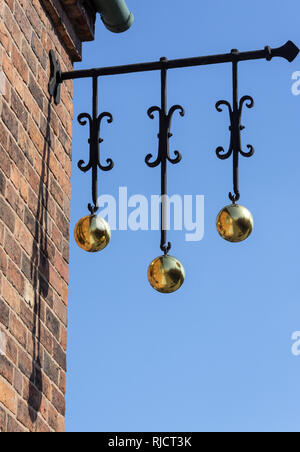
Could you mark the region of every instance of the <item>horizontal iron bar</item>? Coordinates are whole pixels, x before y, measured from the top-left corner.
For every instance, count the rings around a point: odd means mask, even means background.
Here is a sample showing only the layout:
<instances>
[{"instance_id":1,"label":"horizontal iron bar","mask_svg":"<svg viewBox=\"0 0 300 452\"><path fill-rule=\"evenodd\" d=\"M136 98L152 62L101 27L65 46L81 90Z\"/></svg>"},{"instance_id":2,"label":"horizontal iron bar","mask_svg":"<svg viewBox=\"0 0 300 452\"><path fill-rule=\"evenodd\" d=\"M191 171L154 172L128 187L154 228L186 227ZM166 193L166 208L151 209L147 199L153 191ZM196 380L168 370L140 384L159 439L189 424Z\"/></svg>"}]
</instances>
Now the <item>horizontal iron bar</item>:
<instances>
[{"instance_id":1,"label":"horizontal iron bar","mask_svg":"<svg viewBox=\"0 0 300 452\"><path fill-rule=\"evenodd\" d=\"M242 61L262 59L270 60L274 57L281 57L286 59L291 62L295 59L299 52L298 47L289 40L284 46L274 49L267 47L263 50L243 52L236 52L218 55L213 55L181 59L160 61L134 64L119 66L98 68L86 70L80 70L62 73L60 82L67 80L71 80L99 76L116 75L143 72L161 70L164 68L168 69L172 69L226 63L237 61Z\"/></svg>"}]
</instances>

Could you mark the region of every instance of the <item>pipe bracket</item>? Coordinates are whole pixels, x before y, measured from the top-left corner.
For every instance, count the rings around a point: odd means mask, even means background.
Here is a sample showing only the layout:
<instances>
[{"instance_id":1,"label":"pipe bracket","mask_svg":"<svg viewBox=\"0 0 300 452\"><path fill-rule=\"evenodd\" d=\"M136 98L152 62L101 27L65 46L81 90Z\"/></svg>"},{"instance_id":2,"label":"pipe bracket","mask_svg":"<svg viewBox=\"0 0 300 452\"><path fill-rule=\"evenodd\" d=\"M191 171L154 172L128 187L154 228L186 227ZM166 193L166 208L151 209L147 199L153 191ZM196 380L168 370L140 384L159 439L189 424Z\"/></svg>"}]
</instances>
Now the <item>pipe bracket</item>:
<instances>
[{"instance_id":1,"label":"pipe bracket","mask_svg":"<svg viewBox=\"0 0 300 452\"><path fill-rule=\"evenodd\" d=\"M53 97L55 103L57 106L60 102L61 96L61 91L62 73L61 68L59 62L56 58L55 54L53 50L50 50L49 54L50 62L50 76L48 88L49 93L51 97Z\"/></svg>"}]
</instances>

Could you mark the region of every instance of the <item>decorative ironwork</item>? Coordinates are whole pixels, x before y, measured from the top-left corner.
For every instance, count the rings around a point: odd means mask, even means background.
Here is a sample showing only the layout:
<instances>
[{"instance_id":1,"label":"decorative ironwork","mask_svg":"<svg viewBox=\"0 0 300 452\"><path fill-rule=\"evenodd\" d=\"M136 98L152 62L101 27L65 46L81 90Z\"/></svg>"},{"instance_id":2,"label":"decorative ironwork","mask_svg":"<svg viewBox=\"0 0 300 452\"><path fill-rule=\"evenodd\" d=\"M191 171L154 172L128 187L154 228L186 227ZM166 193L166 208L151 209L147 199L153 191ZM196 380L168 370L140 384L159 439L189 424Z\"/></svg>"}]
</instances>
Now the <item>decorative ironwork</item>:
<instances>
[{"instance_id":1,"label":"decorative ironwork","mask_svg":"<svg viewBox=\"0 0 300 452\"><path fill-rule=\"evenodd\" d=\"M247 146L249 150L248 152L242 151L241 138L241 131L245 128L241 123L243 105L245 104L249 109L254 107L254 99L250 96L243 96L238 103L238 58L239 54L238 50L235 49L231 52L234 59L232 64L233 82L233 101L232 106L227 100L222 100L216 103L216 108L218 112L223 112L222 106L228 107L230 119L230 143L228 151L225 153L224 147L218 147L216 151L217 157L222 160L227 160L233 153L233 187L234 195L230 191L229 196L230 200L235 204L240 199L239 184L239 154L248 158L254 155L254 149L252 145L248 144Z\"/></svg>"},{"instance_id":2,"label":"decorative ironwork","mask_svg":"<svg viewBox=\"0 0 300 452\"><path fill-rule=\"evenodd\" d=\"M78 162L78 168L85 173L92 169L92 199L94 205L88 204L89 211L93 214L98 210L98 169L105 171L110 171L114 166L114 162L110 158L106 160L107 165L105 166L101 164L100 157L100 144L104 141L100 136L100 128L102 120L107 117L107 123L112 123L113 119L112 113L104 112L98 115L98 79L95 75L93 78L93 116L87 113L83 113L78 116L78 120L79 124L85 126L89 121L90 131L90 137L88 141L90 145L90 150L89 161L86 165L83 159Z\"/></svg>"},{"instance_id":3,"label":"decorative ironwork","mask_svg":"<svg viewBox=\"0 0 300 452\"><path fill-rule=\"evenodd\" d=\"M111 159L106 160L106 165L101 165L100 154L100 144L104 141L100 137L100 128L102 120L106 117L108 124L113 121L112 115L106 111L98 115L98 77L103 76L161 70L161 107L155 106L148 109L148 117L154 120L156 111L159 116L158 153L155 159L151 153L146 156L145 161L148 167L153 168L161 165L161 215L160 222L161 236L160 247L164 254L153 260L148 268L148 278L152 287L160 293L173 293L181 287L185 278L185 271L180 261L168 255L171 248L171 243L167 241L167 163L176 164L180 162L182 157L179 151L174 151L174 155L170 155L169 141L172 136L171 129L172 117L177 110L182 117L185 113L183 107L179 105L173 105L167 112L167 73L169 69L227 63L232 63L233 89L233 100L232 105L226 100L217 101L216 108L219 112L223 111L222 107L228 107L230 119L230 143L227 153L223 147L218 147L216 152L219 159L225 160L233 155L233 192L228 193L232 204L221 210L217 218L217 229L221 237L230 242L240 242L248 238L253 228L253 217L249 210L236 203L240 199L239 184L239 155L250 158L254 153L253 145L247 144L248 151L242 150L241 137L241 131L245 128L241 123L243 105L251 109L254 105L253 97L247 96L238 99L238 62L263 59L271 61L273 57L281 57L292 63L300 51L290 40L281 47L274 49L267 46L262 50L243 52L233 49L231 53L173 60L162 58L156 62L75 71L62 73L53 51L50 52L51 74L49 84L49 92L57 105L60 101L60 86L63 81L86 78L93 78L93 114L83 113L78 116L78 121L82 125L89 123L90 131L90 151L89 160L87 164L81 159L78 164L79 169L85 173L92 169L92 196L93 204L87 205L91 215L84 217L76 224L74 233L77 244L87 252L93 252L100 251L108 245L110 238L110 227L106 221L93 214L98 210L98 170L107 171L111 170L114 165Z\"/></svg>"},{"instance_id":4,"label":"decorative ironwork","mask_svg":"<svg viewBox=\"0 0 300 452\"><path fill-rule=\"evenodd\" d=\"M98 116L97 107L97 77L103 76L160 70L162 75L162 107L153 107L148 110L149 118L154 118L153 112L158 112L160 120L159 146L158 155L155 161L151 162L153 157L150 153L146 158L146 162L149 167L155 167L161 164L162 178L162 195L166 193L166 169L167 161L174 164L180 162L181 156L179 152L175 150L175 158L171 157L169 151L169 139L172 135L170 131L172 116L176 110L180 111L181 116L185 115L182 107L178 105L173 106L167 114L166 105L166 74L169 69L192 67L226 63L230 62L233 66L233 105L224 100L217 103L216 107L218 111L222 111L222 106L227 106L229 111L231 124L230 128L231 134L229 149L226 153L223 147L217 148L217 157L224 160L233 155L233 190L234 194L230 193L230 198L234 203L240 198L238 172L239 154L245 157L251 157L255 151L252 146L248 145L249 152L242 151L240 131L244 128L241 124L242 109L244 104L249 108L253 108L254 102L250 96L245 96L238 102L237 70L238 62L262 59L270 61L275 57L283 58L290 62L294 60L300 51L293 42L289 41L283 46L273 49L267 45L263 50L240 52L236 50L226 54L204 56L173 60L161 59L160 61L119 66L89 69L62 73L58 62L52 50L50 54L51 72L49 86L49 92L57 105L60 101L60 86L63 81L93 77L93 117L83 112L78 119L81 125L85 125L89 120L90 126L90 161L85 167L83 161L79 161L79 168L85 172L92 168L92 189L94 206L89 205L90 211L94 213L98 209L97 202L97 173L98 169L105 171L112 169L113 163L111 159L107 159L107 166L102 166L100 162L100 144L103 140L99 137L101 120L106 116L111 123L112 117L107 111ZM170 244L166 244L166 232L162 230L161 248L167 253ZM162 205L162 227L164 218L164 209Z\"/></svg>"},{"instance_id":5,"label":"decorative ironwork","mask_svg":"<svg viewBox=\"0 0 300 452\"><path fill-rule=\"evenodd\" d=\"M172 118L177 110L182 117L186 114L183 107L179 105L173 105L167 114L167 85L166 81L167 77L167 70L165 65L161 71L161 107L155 106L149 108L147 113L150 119L154 119L154 112L159 112L159 132L158 136L159 140L158 153L156 160L152 162L153 154L148 154L145 159L145 163L152 168L156 167L161 163L161 240L160 247L166 256L171 248L171 243L167 241L167 201L166 197L167 193L167 160L172 164L176 164L181 161L182 157L179 151L174 151L175 157L171 159L169 147L169 139L173 136L170 130ZM164 58L161 58L161 62L166 63L168 59Z\"/></svg>"}]
</instances>

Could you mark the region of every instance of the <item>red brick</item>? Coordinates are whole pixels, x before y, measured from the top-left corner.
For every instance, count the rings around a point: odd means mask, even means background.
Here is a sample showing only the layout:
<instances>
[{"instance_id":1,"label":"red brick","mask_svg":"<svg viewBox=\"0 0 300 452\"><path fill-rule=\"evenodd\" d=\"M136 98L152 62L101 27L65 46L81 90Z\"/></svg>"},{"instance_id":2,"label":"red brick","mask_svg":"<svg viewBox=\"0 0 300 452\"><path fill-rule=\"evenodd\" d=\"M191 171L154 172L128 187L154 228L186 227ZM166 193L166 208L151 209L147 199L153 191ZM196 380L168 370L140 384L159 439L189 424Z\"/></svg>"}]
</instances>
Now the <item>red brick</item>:
<instances>
[{"instance_id":1,"label":"red brick","mask_svg":"<svg viewBox=\"0 0 300 452\"><path fill-rule=\"evenodd\" d=\"M56 224L61 231L63 235L66 240L69 240L69 223L68 221L62 212L61 209L57 208L56 211Z\"/></svg>"},{"instance_id":2,"label":"red brick","mask_svg":"<svg viewBox=\"0 0 300 452\"><path fill-rule=\"evenodd\" d=\"M44 370L46 374L52 382L58 385L59 377L59 369L52 359L48 354L49 353L44 352Z\"/></svg>"},{"instance_id":3,"label":"red brick","mask_svg":"<svg viewBox=\"0 0 300 452\"><path fill-rule=\"evenodd\" d=\"M47 420L48 416L48 403L49 403L44 394L41 401L40 411L39 409L39 411L42 416L44 420ZM50 396L50 389L51 387L49 382L49 384L49 398ZM43 391L45 395L45 385L43 385ZM43 382L45 383L45 378L43 378Z\"/></svg>"},{"instance_id":4,"label":"red brick","mask_svg":"<svg viewBox=\"0 0 300 452\"><path fill-rule=\"evenodd\" d=\"M62 292L62 282L60 276L59 276L57 271L51 266L49 268L49 281L52 286L57 292L60 296Z\"/></svg>"},{"instance_id":5,"label":"red brick","mask_svg":"<svg viewBox=\"0 0 300 452\"><path fill-rule=\"evenodd\" d=\"M66 369L66 354L65 352L55 340L53 342L53 356L54 360L58 363L59 366L65 373Z\"/></svg>"},{"instance_id":6,"label":"red brick","mask_svg":"<svg viewBox=\"0 0 300 452\"><path fill-rule=\"evenodd\" d=\"M24 10L20 7L18 2L16 0L15 5L14 16L19 26L27 40L29 42L31 41L32 33L32 27L23 11Z\"/></svg>"},{"instance_id":7,"label":"red brick","mask_svg":"<svg viewBox=\"0 0 300 452\"><path fill-rule=\"evenodd\" d=\"M65 240L63 240L63 257L68 264L69 262L69 242Z\"/></svg>"},{"instance_id":8,"label":"red brick","mask_svg":"<svg viewBox=\"0 0 300 452\"><path fill-rule=\"evenodd\" d=\"M51 178L51 191L52 195L61 208L63 208L64 205L63 200L63 193L62 189L59 185L55 180L54 178Z\"/></svg>"},{"instance_id":9,"label":"red brick","mask_svg":"<svg viewBox=\"0 0 300 452\"><path fill-rule=\"evenodd\" d=\"M66 376L65 372L60 372L59 387L60 390L64 395L66 391Z\"/></svg>"},{"instance_id":10,"label":"red brick","mask_svg":"<svg viewBox=\"0 0 300 452\"><path fill-rule=\"evenodd\" d=\"M2 171L0 169L0 194L5 197L7 181L6 182L6 177Z\"/></svg>"},{"instance_id":11,"label":"red brick","mask_svg":"<svg viewBox=\"0 0 300 452\"><path fill-rule=\"evenodd\" d=\"M6 327L7 329L9 325L9 308L7 304L0 298L0 323Z\"/></svg>"},{"instance_id":12,"label":"red brick","mask_svg":"<svg viewBox=\"0 0 300 452\"><path fill-rule=\"evenodd\" d=\"M50 429L46 423L41 417L42 416L38 416L36 423L36 432L41 433L49 433L50 431Z\"/></svg>"},{"instance_id":13,"label":"red brick","mask_svg":"<svg viewBox=\"0 0 300 452\"><path fill-rule=\"evenodd\" d=\"M28 86L31 93L33 97L37 103L40 109L43 110L43 105L44 103L43 98L44 100L44 95L37 82L32 74L30 74L29 78L29 82Z\"/></svg>"},{"instance_id":14,"label":"red brick","mask_svg":"<svg viewBox=\"0 0 300 452\"><path fill-rule=\"evenodd\" d=\"M25 430L15 419L8 415L7 426L7 430L5 430L9 433L24 433L25 431Z\"/></svg>"},{"instance_id":15,"label":"red brick","mask_svg":"<svg viewBox=\"0 0 300 452\"><path fill-rule=\"evenodd\" d=\"M3 55L2 62L2 66L4 73L9 81L13 86L14 82L14 67L9 57L4 53ZM7 100L7 95L6 98Z\"/></svg>"},{"instance_id":16,"label":"red brick","mask_svg":"<svg viewBox=\"0 0 300 452\"><path fill-rule=\"evenodd\" d=\"M60 433L64 433L65 431L65 421L64 416L58 414L56 410L50 405L49 410L48 418L48 422L51 428L53 428L56 432Z\"/></svg>"},{"instance_id":17,"label":"red brick","mask_svg":"<svg viewBox=\"0 0 300 452\"><path fill-rule=\"evenodd\" d=\"M46 69L48 60L48 56L44 49L40 39L39 38L35 32L33 32L32 37L31 44L32 48L43 68Z\"/></svg>"},{"instance_id":18,"label":"red brick","mask_svg":"<svg viewBox=\"0 0 300 452\"><path fill-rule=\"evenodd\" d=\"M53 308L55 313L61 322L66 326L67 326L67 307L62 301L60 297L56 296L54 296L54 304Z\"/></svg>"},{"instance_id":19,"label":"red brick","mask_svg":"<svg viewBox=\"0 0 300 452\"><path fill-rule=\"evenodd\" d=\"M56 252L55 257L55 266L59 273L66 283L68 283L69 279L69 276L68 265L62 257L58 252Z\"/></svg>"},{"instance_id":20,"label":"red brick","mask_svg":"<svg viewBox=\"0 0 300 452\"><path fill-rule=\"evenodd\" d=\"M63 326L61 326L61 333L60 344L65 351L66 351L67 345L67 329Z\"/></svg>"},{"instance_id":21,"label":"red brick","mask_svg":"<svg viewBox=\"0 0 300 452\"><path fill-rule=\"evenodd\" d=\"M4 224L2 223L0 223L0 245L3 246L4 232Z\"/></svg>"},{"instance_id":22,"label":"red brick","mask_svg":"<svg viewBox=\"0 0 300 452\"><path fill-rule=\"evenodd\" d=\"M21 260L21 250L20 246L16 240L15 240L13 235L8 231L6 231L5 238L5 250L7 254L13 261L17 266L20 266Z\"/></svg>"},{"instance_id":23,"label":"red brick","mask_svg":"<svg viewBox=\"0 0 300 452\"><path fill-rule=\"evenodd\" d=\"M0 199L0 217L12 233L14 232L15 224L16 219L15 214L9 205L1 198Z\"/></svg>"},{"instance_id":24,"label":"red brick","mask_svg":"<svg viewBox=\"0 0 300 452\"><path fill-rule=\"evenodd\" d=\"M68 303L68 295L69 291L68 288L68 284L66 282L62 281L61 299L67 307Z\"/></svg>"},{"instance_id":25,"label":"red brick","mask_svg":"<svg viewBox=\"0 0 300 452\"><path fill-rule=\"evenodd\" d=\"M13 370L14 372L13 366L8 359L4 355L0 355L0 375L4 378L12 385L13 383Z\"/></svg>"},{"instance_id":26,"label":"red brick","mask_svg":"<svg viewBox=\"0 0 300 452\"><path fill-rule=\"evenodd\" d=\"M57 319L49 308L47 308L46 321L46 325L47 327L54 336L55 338L59 339L60 329L60 323L58 319Z\"/></svg>"},{"instance_id":27,"label":"red brick","mask_svg":"<svg viewBox=\"0 0 300 452\"><path fill-rule=\"evenodd\" d=\"M64 417L65 410L67 321L69 243L71 153L73 111L72 107L73 83L68 81L62 85L60 105L50 104L48 91L49 71L49 50L54 49L59 58L63 72L72 70L72 58L78 59L81 44L74 30L80 28L80 35L85 25L85 18L72 0L72 14L76 9L76 16L72 16L75 28L71 27L65 10L59 8L60 3L54 0L58 12L45 0L0 0L0 64L5 76L5 92L1 99L0 125L0 324L6 339L5 355L0 356L0 431L15 432L31 431L44 432L65 430ZM85 30L91 38L91 31Z\"/></svg>"},{"instance_id":28,"label":"red brick","mask_svg":"<svg viewBox=\"0 0 300 452\"><path fill-rule=\"evenodd\" d=\"M15 341L9 336L7 336L6 345L6 355L10 361L12 361L15 366L17 365L18 353L18 347Z\"/></svg>"},{"instance_id":29,"label":"red brick","mask_svg":"<svg viewBox=\"0 0 300 452\"><path fill-rule=\"evenodd\" d=\"M26 176L29 183L34 193L35 194L39 193L40 187L40 183L41 185L40 179L38 175L34 170L29 162L26 162Z\"/></svg>"},{"instance_id":30,"label":"red brick","mask_svg":"<svg viewBox=\"0 0 300 452\"><path fill-rule=\"evenodd\" d=\"M61 251L62 247L62 235L61 233L54 223L53 222L52 228L52 232L51 237L58 250Z\"/></svg>"},{"instance_id":31,"label":"red brick","mask_svg":"<svg viewBox=\"0 0 300 452\"><path fill-rule=\"evenodd\" d=\"M16 414L17 410L17 399L16 395L14 391L9 384L10 383L0 380L0 402L9 410L13 413Z\"/></svg>"},{"instance_id":32,"label":"red brick","mask_svg":"<svg viewBox=\"0 0 300 452\"><path fill-rule=\"evenodd\" d=\"M27 377L27 378L31 378L33 370L32 362L31 360L26 353L21 350L19 351L18 362L18 367L21 373Z\"/></svg>"},{"instance_id":33,"label":"red brick","mask_svg":"<svg viewBox=\"0 0 300 452\"><path fill-rule=\"evenodd\" d=\"M12 12L14 12L14 7L15 1L13 0L5 0L11 11Z\"/></svg>"},{"instance_id":34,"label":"red brick","mask_svg":"<svg viewBox=\"0 0 300 452\"><path fill-rule=\"evenodd\" d=\"M21 372L20 372L16 369L14 369L14 387L20 396L21 394L22 396L23 386L23 377Z\"/></svg>"},{"instance_id":35,"label":"red brick","mask_svg":"<svg viewBox=\"0 0 300 452\"><path fill-rule=\"evenodd\" d=\"M21 321L12 313L11 312L10 319L10 330L15 339L25 348L26 347L27 339L27 331L25 327ZM19 361L20 359L20 352L19 354Z\"/></svg>"},{"instance_id":36,"label":"red brick","mask_svg":"<svg viewBox=\"0 0 300 452\"><path fill-rule=\"evenodd\" d=\"M58 433L64 433L65 431L65 420L64 416L60 415L59 414L56 421L57 427L57 429L56 429Z\"/></svg>"},{"instance_id":37,"label":"red brick","mask_svg":"<svg viewBox=\"0 0 300 452\"><path fill-rule=\"evenodd\" d=\"M14 66L17 70L25 83L27 84L29 75L28 66L25 60L15 45L13 45L12 50L12 59Z\"/></svg>"},{"instance_id":38,"label":"red brick","mask_svg":"<svg viewBox=\"0 0 300 452\"><path fill-rule=\"evenodd\" d=\"M18 121L16 117L12 112L6 103L3 103L2 112L2 119L4 123L11 133L16 140L18 136Z\"/></svg>"},{"instance_id":39,"label":"red brick","mask_svg":"<svg viewBox=\"0 0 300 452\"><path fill-rule=\"evenodd\" d=\"M32 1L26 4L26 12L27 16L29 19L33 29L37 34L40 37L42 33L42 24L46 25L47 27L48 23L48 18L45 14L40 1L32 0ZM21 1L24 2L24 0Z\"/></svg>"},{"instance_id":40,"label":"red brick","mask_svg":"<svg viewBox=\"0 0 300 452\"><path fill-rule=\"evenodd\" d=\"M28 114L23 102L21 100L14 89L12 89L11 92L11 107L18 119L26 130L27 126Z\"/></svg>"},{"instance_id":41,"label":"red brick","mask_svg":"<svg viewBox=\"0 0 300 452\"><path fill-rule=\"evenodd\" d=\"M0 268L1 272L5 275L7 274L7 256L5 252L1 247L0 249Z\"/></svg>"},{"instance_id":42,"label":"red brick","mask_svg":"<svg viewBox=\"0 0 300 452\"><path fill-rule=\"evenodd\" d=\"M20 303L20 317L23 322L30 332L31 331L32 331L34 327L36 321L36 317L32 309L26 305L27 304L22 301Z\"/></svg>"},{"instance_id":43,"label":"red brick","mask_svg":"<svg viewBox=\"0 0 300 452\"><path fill-rule=\"evenodd\" d=\"M7 419L7 415L4 409L0 407L0 432L6 432Z\"/></svg>"},{"instance_id":44,"label":"red brick","mask_svg":"<svg viewBox=\"0 0 300 452\"><path fill-rule=\"evenodd\" d=\"M0 145L0 167L3 171L4 173L7 177L8 179L10 176L10 159L9 159L7 151ZM1 142L2 140L2 131L6 132L6 130L3 125L1 128L1 123L0 121L0 126ZM7 140L5 136L4 140L3 143L6 147L7 148ZM8 132L7 134L7 138L8 138ZM4 141L5 141L6 141L5 144Z\"/></svg>"},{"instance_id":45,"label":"red brick","mask_svg":"<svg viewBox=\"0 0 300 452\"><path fill-rule=\"evenodd\" d=\"M33 251L33 244L34 240L33 237L23 222L17 218L16 220L15 227L15 231L14 235L16 239L21 245L27 253L29 255L31 255Z\"/></svg>"},{"instance_id":46,"label":"red brick","mask_svg":"<svg viewBox=\"0 0 300 452\"><path fill-rule=\"evenodd\" d=\"M0 31L1 43L5 49L7 53L9 53L10 47L10 40L9 35L5 27L3 22L1 20L0 22Z\"/></svg>"},{"instance_id":47,"label":"red brick","mask_svg":"<svg viewBox=\"0 0 300 452\"><path fill-rule=\"evenodd\" d=\"M12 309L15 313L19 312L20 301L19 300L20 298L17 291L12 286L7 280L5 277L2 281L2 296L3 298L6 302Z\"/></svg>"},{"instance_id":48,"label":"red brick","mask_svg":"<svg viewBox=\"0 0 300 452\"><path fill-rule=\"evenodd\" d=\"M40 409L42 397L42 391L41 393L42 387L42 386L38 389L36 386L31 383L29 383L29 396L27 400L29 406L36 412L38 412Z\"/></svg>"},{"instance_id":49,"label":"red brick","mask_svg":"<svg viewBox=\"0 0 300 452\"><path fill-rule=\"evenodd\" d=\"M38 128L32 119L29 116L28 123L28 130L29 136L39 153L42 154L44 145L44 140Z\"/></svg>"},{"instance_id":50,"label":"red brick","mask_svg":"<svg viewBox=\"0 0 300 452\"><path fill-rule=\"evenodd\" d=\"M14 194L12 189L13 187L18 190L19 188L19 173L17 167L13 164L11 164L11 170L10 181L13 183L7 183L8 187L6 195L6 199L8 202L12 207L14 210L14 206L16 203L16 195ZM11 200L12 196L14 196L15 200ZM20 217L19 213L18 211L18 214Z\"/></svg>"},{"instance_id":51,"label":"red brick","mask_svg":"<svg viewBox=\"0 0 300 452\"><path fill-rule=\"evenodd\" d=\"M59 392L53 384L52 389L52 400L51 400L53 405L60 415L61 414L63 417L65 414L65 398L63 394L60 391Z\"/></svg>"},{"instance_id":52,"label":"red brick","mask_svg":"<svg viewBox=\"0 0 300 452\"><path fill-rule=\"evenodd\" d=\"M8 148L9 154L19 171L24 172L25 166L25 158L22 151L18 145L17 144L16 138L10 136L9 139L9 144Z\"/></svg>"},{"instance_id":53,"label":"red brick","mask_svg":"<svg viewBox=\"0 0 300 452\"><path fill-rule=\"evenodd\" d=\"M21 32L14 18L13 19L12 11L7 7L5 8L4 21L5 25L11 36L11 37L18 46L20 46L21 38ZM10 3L14 4L13 0L10 0L9 4Z\"/></svg>"},{"instance_id":54,"label":"red brick","mask_svg":"<svg viewBox=\"0 0 300 452\"><path fill-rule=\"evenodd\" d=\"M20 176L20 193L22 198L25 203L28 202L28 185L26 179L21 174Z\"/></svg>"},{"instance_id":55,"label":"red brick","mask_svg":"<svg viewBox=\"0 0 300 452\"><path fill-rule=\"evenodd\" d=\"M50 354L52 354L53 345L53 341L51 333L42 325L40 327L40 341L41 343L45 348L48 352Z\"/></svg>"},{"instance_id":56,"label":"red brick","mask_svg":"<svg viewBox=\"0 0 300 452\"><path fill-rule=\"evenodd\" d=\"M8 264L8 266L7 277L10 282L16 289L22 297L24 294L24 278L23 276L14 263L10 260Z\"/></svg>"},{"instance_id":57,"label":"red brick","mask_svg":"<svg viewBox=\"0 0 300 452\"><path fill-rule=\"evenodd\" d=\"M34 421L33 421L35 416L34 411L30 408L26 402L20 399L18 403L17 412L17 417L18 421L31 431L35 430L34 429Z\"/></svg>"}]
</instances>

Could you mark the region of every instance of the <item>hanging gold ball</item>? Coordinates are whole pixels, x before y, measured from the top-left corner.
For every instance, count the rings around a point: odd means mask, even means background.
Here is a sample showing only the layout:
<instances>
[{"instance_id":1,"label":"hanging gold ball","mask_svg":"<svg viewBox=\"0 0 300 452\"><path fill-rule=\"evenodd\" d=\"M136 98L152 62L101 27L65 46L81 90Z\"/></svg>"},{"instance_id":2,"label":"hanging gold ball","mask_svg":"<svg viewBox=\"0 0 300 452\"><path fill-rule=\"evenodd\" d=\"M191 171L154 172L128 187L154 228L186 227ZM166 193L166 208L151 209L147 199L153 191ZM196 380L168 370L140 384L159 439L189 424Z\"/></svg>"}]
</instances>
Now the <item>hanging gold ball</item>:
<instances>
[{"instance_id":1,"label":"hanging gold ball","mask_svg":"<svg viewBox=\"0 0 300 452\"><path fill-rule=\"evenodd\" d=\"M182 285L185 279L185 271L183 265L174 257L167 255L163 255L153 260L149 267L148 272L148 279L152 287L159 292L164 293L172 293L178 290Z\"/></svg>"},{"instance_id":2,"label":"hanging gold ball","mask_svg":"<svg viewBox=\"0 0 300 452\"><path fill-rule=\"evenodd\" d=\"M218 232L222 238L230 242L239 242L243 241L248 238L251 233L253 229L254 221L251 213L248 209L243 206L236 204L232 204L222 209L217 218L217 228Z\"/></svg>"},{"instance_id":3,"label":"hanging gold ball","mask_svg":"<svg viewBox=\"0 0 300 452\"><path fill-rule=\"evenodd\" d=\"M79 220L75 227L74 231L74 235L76 242L80 248L86 251L91 252L97 252L104 249L110 241L111 236L111 232L109 224L105 220L99 216L95 215L89 215Z\"/></svg>"}]
</instances>

